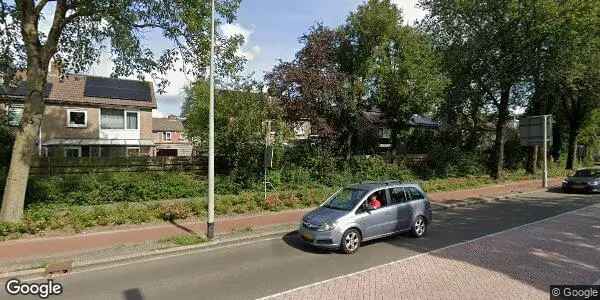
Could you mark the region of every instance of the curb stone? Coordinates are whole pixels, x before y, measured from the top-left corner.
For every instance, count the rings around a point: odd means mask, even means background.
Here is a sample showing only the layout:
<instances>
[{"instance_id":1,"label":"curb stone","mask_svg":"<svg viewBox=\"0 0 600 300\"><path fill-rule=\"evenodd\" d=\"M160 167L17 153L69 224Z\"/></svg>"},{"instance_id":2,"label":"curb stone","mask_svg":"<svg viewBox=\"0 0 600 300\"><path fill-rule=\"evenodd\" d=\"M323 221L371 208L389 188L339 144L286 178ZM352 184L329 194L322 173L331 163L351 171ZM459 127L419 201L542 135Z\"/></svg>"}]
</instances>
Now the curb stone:
<instances>
[{"instance_id":1,"label":"curb stone","mask_svg":"<svg viewBox=\"0 0 600 300\"><path fill-rule=\"evenodd\" d=\"M264 233L232 238L227 238L189 246L179 246L162 249L157 249L139 253L117 256L111 258L94 260L74 264L69 268L68 272L54 274L47 274L48 268L35 268L8 272L0 274L0 281L16 277L22 280L34 280L44 278L54 278L91 269L102 268L106 268L118 264L124 264L147 260L164 256L176 256L206 251L219 248L230 247L241 245L276 237L283 234L290 232L289 228ZM62 260L67 261L68 259Z\"/></svg>"},{"instance_id":2,"label":"curb stone","mask_svg":"<svg viewBox=\"0 0 600 300\"><path fill-rule=\"evenodd\" d=\"M276 230L258 234L253 234L245 236L232 238L224 238L200 244L187 246L179 246L162 249L155 249L133 254L117 256L110 258L91 260L71 265L67 272L55 276L51 274L47 274L48 268L31 267L30 269L19 270L11 272L0 273L0 281L16 277L22 280L28 280L57 277L92 269L109 267L113 265L130 263L147 260L164 256L177 256L197 252L208 251L216 248L237 246L274 237L290 232L289 228ZM546 189L538 189L532 191L512 193L507 195L487 197L478 197L468 198L461 201L449 204L445 204L436 202L431 202L434 209L443 210L460 207L485 203L490 203L528 194L546 191ZM292 225L295 223L283 223L277 225ZM64 262L69 259L63 259Z\"/></svg>"}]
</instances>

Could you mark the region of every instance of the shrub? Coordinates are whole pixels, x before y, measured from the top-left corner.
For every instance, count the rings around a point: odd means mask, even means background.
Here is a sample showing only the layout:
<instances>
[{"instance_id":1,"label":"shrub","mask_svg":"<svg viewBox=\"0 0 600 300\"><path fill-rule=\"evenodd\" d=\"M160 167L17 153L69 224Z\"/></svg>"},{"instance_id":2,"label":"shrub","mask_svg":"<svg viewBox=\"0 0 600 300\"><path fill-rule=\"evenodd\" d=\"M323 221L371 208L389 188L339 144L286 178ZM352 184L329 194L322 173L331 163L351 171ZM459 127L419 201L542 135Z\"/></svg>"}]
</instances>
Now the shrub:
<instances>
[{"instance_id":1,"label":"shrub","mask_svg":"<svg viewBox=\"0 0 600 300\"><path fill-rule=\"evenodd\" d=\"M118 202L136 202L169 199L198 197L204 194L206 189L205 182L197 179L192 174L184 172L143 172L141 173L115 173L55 176L45 177L32 177L29 184L27 194L27 206L34 205L38 203L58 203L70 205L97 205Z\"/></svg>"},{"instance_id":2,"label":"shrub","mask_svg":"<svg viewBox=\"0 0 600 300\"><path fill-rule=\"evenodd\" d=\"M187 203L177 201L179 202L173 202L161 203L158 208L158 217L166 221L171 221L179 219L185 219L193 215L193 207Z\"/></svg>"}]
</instances>

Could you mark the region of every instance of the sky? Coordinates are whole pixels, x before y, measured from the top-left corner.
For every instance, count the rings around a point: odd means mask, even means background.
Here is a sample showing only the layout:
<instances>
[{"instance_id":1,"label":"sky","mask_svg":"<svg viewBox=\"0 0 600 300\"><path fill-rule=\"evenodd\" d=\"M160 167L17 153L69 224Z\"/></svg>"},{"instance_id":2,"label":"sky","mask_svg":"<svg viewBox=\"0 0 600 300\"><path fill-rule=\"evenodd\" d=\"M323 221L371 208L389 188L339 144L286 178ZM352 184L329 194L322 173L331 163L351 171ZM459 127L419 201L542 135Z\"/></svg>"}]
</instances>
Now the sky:
<instances>
[{"instance_id":1,"label":"sky","mask_svg":"<svg viewBox=\"0 0 600 300\"><path fill-rule=\"evenodd\" d=\"M343 24L348 14L365 1L361 0L242 0L237 20L230 24L223 25L219 29L228 35L240 34L244 36L245 42L239 52L248 60L245 72L249 74L254 73L257 78L262 78L280 59L286 61L292 60L295 54L301 47L297 39L313 25L320 22L327 26L334 27ZM168 74L171 84L166 90L166 94L158 95L158 108L154 113L155 118L171 114L180 115L183 96L182 89L192 79L180 72L172 72ZM416 7L418 0L391 0L402 9L405 23L410 24L424 17L425 12ZM112 65L104 56L89 72L94 75L105 76L110 76ZM149 48L160 49L164 42L158 34L147 41Z\"/></svg>"}]
</instances>

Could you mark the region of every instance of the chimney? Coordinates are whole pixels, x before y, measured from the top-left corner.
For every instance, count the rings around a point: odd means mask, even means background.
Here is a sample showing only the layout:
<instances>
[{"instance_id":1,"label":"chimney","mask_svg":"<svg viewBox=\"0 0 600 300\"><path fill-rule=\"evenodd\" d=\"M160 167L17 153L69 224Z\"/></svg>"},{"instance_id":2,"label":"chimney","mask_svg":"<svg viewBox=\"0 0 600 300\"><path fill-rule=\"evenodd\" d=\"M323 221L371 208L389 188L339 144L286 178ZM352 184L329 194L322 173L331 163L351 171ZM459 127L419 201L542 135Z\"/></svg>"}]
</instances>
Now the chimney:
<instances>
[{"instance_id":1,"label":"chimney","mask_svg":"<svg viewBox=\"0 0 600 300\"><path fill-rule=\"evenodd\" d=\"M52 60L50 65L50 69L48 73L48 78L59 78L62 74L62 65L59 61L53 60Z\"/></svg>"}]
</instances>

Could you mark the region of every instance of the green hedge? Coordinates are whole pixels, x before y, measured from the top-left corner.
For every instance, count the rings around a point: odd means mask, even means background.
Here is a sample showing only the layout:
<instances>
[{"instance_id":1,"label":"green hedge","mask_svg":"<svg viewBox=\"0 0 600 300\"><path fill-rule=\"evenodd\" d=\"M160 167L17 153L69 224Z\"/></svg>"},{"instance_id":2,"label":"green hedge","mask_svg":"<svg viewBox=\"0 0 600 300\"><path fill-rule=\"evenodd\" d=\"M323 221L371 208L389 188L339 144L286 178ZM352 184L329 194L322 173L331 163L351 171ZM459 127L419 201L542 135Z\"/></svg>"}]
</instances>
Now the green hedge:
<instances>
[{"instance_id":1,"label":"green hedge","mask_svg":"<svg viewBox=\"0 0 600 300\"><path fill-rule=\"evenodd\" d=\"M26 209L23 221L18 224L0 223L0 239L15 238L23 234L36 234L50 230L65 229L77 232L89 227L115 225L148 223L154 221L172 221L191 218L198 218L206 216L206 203L203 197L194 199L153 202L127 202L103 205L81 206L62 204L36 205ZM306 188L293 191L286 191L270 193L266 201L262 192L246 192L236 195L221 195L216 198L215 210L217 215L231 215L247 213L311 207L319 204L336 189L317 187L315 188Z\"/></svg>"}]
</instances>

